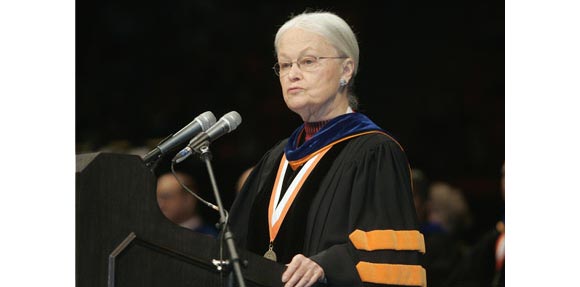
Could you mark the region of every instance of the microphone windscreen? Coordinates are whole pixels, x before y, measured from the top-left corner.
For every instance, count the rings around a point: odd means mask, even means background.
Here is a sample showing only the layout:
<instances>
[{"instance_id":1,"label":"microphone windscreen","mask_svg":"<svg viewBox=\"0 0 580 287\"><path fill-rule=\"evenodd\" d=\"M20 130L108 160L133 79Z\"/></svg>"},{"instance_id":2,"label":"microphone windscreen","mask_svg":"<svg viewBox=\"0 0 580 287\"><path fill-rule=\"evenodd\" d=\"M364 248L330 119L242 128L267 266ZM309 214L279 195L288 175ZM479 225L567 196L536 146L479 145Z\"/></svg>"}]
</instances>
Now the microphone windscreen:
<instances>
[{"instance_id":1,"label":"microphone windscreen","mask_svg":"<svg viewBox=\"0 0 580 287\"><path fill-rule=\"evenodd\" d=\"M242 119L239 113L235 111L231 111L223 116L220 120L224 120L227 124L228 128L228 133L234 130L241 124L242 120Z\"/></svg>"}]
</instances>

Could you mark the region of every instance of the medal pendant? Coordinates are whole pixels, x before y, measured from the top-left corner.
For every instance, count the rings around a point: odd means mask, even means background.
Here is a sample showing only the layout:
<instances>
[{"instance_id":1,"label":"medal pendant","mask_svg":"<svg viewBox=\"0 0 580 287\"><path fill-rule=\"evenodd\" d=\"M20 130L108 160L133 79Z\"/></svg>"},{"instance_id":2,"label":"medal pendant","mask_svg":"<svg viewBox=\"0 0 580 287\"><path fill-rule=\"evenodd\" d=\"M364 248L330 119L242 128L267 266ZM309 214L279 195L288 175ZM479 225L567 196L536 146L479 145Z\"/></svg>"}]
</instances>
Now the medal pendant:
<instances>
[{"instance_id":1,"label":"medal pendant","mask_svg":"<svg viewBox=\"0 0 580 287\"><path fill-rule=\"evenodd\" d=\"M266 252L263 257L265 258L276 262L277 261L277 257L275 252L273 250L273 246L274 245L270 244L269 248Z\"/></svg>"}]
</instances>

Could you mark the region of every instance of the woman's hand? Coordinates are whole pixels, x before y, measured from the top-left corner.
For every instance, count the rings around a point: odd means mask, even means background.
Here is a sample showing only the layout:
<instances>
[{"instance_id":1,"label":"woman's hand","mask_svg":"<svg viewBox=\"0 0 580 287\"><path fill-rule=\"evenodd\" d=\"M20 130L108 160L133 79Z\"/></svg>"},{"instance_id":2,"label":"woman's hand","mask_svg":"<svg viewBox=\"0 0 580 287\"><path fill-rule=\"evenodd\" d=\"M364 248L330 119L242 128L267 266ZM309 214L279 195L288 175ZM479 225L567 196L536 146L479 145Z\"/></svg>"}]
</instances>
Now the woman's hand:
<instances>
[{"instance_id":1,"label":"woman's hand","mask_svg":"<svg viewBox=\"0 0 580 287\"><path fill-rule=\"evenodd\" d=\"M285 283L284 287L304 287L311 286L319 280L322 280L324 277L324 270L315 262L301 254L297 254L299 255L294 256L291 262L287 264L287 268L282 277L282 282Z\"/></svg>"}]
</instances>

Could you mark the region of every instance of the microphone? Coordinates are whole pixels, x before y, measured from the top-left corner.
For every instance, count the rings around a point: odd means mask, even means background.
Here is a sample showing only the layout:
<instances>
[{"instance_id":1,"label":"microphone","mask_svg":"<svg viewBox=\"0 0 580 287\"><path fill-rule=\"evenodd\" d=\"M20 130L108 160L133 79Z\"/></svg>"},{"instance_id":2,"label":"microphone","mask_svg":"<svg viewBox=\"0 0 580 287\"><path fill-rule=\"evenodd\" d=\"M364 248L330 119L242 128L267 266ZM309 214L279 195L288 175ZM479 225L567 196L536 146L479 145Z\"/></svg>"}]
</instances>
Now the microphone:
<instances>
[{"instance_id":1,"label":"microphone","mask_svg":"<svg viewBox=\"0 0 580 287\"><path fill-rule=\"evenodd\" d=\"M160 158L164 154L179 145L190 139L201 132L208 130L208 128L215 124L216 119L212 112L206 111L197 117L186 126L173 135L172 135L166 140L159 144L158 146L143 157L143 160L147 166L148 165Z\"/></svg>"},{"instance_id":2,"label":"microphone","mask_svg":"<svg viewBox=\"0 0 580 287\"><path fill-rule=\"evenodd\" d=\"M188 146L183 149L178 153L175 156L172 160L175 163L180 163L192 154L194 150L196 150L201 147L204 143L209 142L213 142L218 138L236 129L242 121L241 117L237 111L231 111L223 116L212 126L206 131L200 133L196 136L189 142Z\"/></svg>"}]
</instances>

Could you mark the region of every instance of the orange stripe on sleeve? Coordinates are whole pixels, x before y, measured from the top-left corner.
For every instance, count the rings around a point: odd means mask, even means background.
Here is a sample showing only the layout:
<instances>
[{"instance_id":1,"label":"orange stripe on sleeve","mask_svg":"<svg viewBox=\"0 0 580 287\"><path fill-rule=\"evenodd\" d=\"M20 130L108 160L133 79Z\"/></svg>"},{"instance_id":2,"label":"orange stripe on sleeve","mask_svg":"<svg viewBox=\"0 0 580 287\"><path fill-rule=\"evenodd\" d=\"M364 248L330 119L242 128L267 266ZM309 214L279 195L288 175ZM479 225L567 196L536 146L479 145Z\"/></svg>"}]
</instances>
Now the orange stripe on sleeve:
<instances>
[{"instance_id":1,"label":"orange stripe on sleeve","mask_svg":"<svg viewBox=\"0 0 580 287\"><path fill-rule=\"evenodd\" d=\"M425 287L427 286L426 279L426 270L419 265L388 264L376 264L362 261L355 265L361 279L361 281L371 283L410 286L420 286Z\"/></svg>"},{"instance_id":2,"label":"orange stripe on sleeve","mask_svg":"<svg viewBox=\"0 0 580 287\"><path fill-rule=\"evenodd\" d=\"M425 248L424 237L419 231L413 230L403 230L399 231L391 230L376 230L365 232L361 230L357 229L350 234L349 237L356 249L369 251L378 250L415 250L425 254Z\"/></svg>"}]
</instances>

